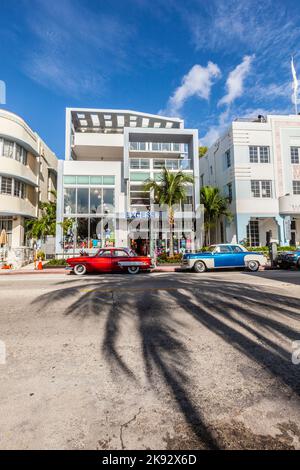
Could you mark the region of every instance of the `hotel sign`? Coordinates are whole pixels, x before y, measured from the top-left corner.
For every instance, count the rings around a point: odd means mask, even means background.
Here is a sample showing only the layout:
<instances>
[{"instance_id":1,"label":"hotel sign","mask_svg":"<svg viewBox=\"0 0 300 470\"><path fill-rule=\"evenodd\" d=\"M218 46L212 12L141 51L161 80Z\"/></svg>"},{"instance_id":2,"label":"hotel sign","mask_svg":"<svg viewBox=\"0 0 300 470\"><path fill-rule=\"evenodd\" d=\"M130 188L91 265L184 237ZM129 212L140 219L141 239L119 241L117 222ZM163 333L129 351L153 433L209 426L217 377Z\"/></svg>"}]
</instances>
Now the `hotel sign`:
<instances>
[{"instance_id":1,"label":"hotel sign","mask_svg":"<svg viewBox=\"0 0 300 470\"><path fill-rule=\"evenodd\" d=\"M155 219L159 217L159 213L154 211L130 211L126 213L126 218L129 219Z\"/></svg>"}]
</instances>

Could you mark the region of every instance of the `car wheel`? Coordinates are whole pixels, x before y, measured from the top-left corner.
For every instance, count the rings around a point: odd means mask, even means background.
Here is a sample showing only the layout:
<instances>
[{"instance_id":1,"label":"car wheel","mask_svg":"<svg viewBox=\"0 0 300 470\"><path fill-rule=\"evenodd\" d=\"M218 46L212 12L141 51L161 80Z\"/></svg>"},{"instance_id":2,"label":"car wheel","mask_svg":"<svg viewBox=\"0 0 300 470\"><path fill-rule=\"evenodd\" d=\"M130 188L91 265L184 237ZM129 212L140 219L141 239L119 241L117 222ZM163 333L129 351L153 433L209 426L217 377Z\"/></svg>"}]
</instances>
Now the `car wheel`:
<instances>
[{"instance_id":1,"label":"car wheel","mask_svg":"<svg viewBox=\"0 0 300 470\"><path fill-rule=\"evenodd\" d=\"M82 264L78 264L76 265L75 265L74 269L74 273L77 275L84 275L86 272L86 266Z\"/></svg>"},{"instance_id":2,"label":"car wheel","mask_svg":"<svg viewBox=\"0 0 300 470\"><path fill-rule=\"evenodd\" d=\"M194 271L197 273L202 273L206 271L206 266L204 262L202 261L197 261L194 265Z\"/></svg>"},{"instance_id":3,"label":"car wheel","mask_svg":"<svg viewBox=\"0 0 300 470\"><path fill-rule=\"evenodd\" d=\"M140 270L141 269L137 266L129 266L127 269L129 274L137 274Z\"/></svg>"},{"instance_id":4,"label":"car wheel","mask_svg":"<svg viewBox=\"0 0 300 470\"><path fill-rule=\"evenodd\" d=\"M254 272L258 271L259 267L260 266L258 261L252 260L250 260L247 265L247 269L248 267L249 271Z\"/></svg>"}]
</instances>

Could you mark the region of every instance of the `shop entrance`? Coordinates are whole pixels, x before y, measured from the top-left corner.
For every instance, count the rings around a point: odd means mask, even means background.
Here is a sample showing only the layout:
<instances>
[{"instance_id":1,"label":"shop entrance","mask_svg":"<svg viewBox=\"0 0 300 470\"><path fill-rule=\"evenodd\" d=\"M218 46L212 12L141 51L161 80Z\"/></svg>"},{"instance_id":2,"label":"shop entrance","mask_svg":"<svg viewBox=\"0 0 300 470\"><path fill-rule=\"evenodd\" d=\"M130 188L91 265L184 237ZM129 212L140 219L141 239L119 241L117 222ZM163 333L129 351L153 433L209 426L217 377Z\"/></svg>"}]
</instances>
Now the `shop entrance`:
<instances>
[{"instance_id":1,"label":"shop entrance","mask_svg":"<svg viewBox=\"0 0 300 470\"><path fill-rule=\"evenodd\" d=\"M142 256L146 256L150 254L150 244L148 239L145 239L140 238L136 239L131 239L130 241L130 245L133 250L139 255Z\"/></svg>"}]
</instances>

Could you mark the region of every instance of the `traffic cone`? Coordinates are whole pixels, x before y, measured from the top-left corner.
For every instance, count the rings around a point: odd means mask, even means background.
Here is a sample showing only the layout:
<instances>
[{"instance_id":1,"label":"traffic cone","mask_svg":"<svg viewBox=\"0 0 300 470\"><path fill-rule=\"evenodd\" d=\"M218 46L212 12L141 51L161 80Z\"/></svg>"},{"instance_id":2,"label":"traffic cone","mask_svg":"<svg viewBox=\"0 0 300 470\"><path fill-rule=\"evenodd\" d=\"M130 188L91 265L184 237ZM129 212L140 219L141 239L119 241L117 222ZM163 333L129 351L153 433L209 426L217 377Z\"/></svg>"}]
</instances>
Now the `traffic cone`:
<instances>
[{"instance_id":1,"label":"traffic cone","mask_svg":"<svg viewBox=\"0 0 300 470\"><path fill-rule=\"evenodd\" d=\"M38 267L37 269L39 270L43 270L43 266L41 258L39 258Z\"/></svg>"}]
</instances>

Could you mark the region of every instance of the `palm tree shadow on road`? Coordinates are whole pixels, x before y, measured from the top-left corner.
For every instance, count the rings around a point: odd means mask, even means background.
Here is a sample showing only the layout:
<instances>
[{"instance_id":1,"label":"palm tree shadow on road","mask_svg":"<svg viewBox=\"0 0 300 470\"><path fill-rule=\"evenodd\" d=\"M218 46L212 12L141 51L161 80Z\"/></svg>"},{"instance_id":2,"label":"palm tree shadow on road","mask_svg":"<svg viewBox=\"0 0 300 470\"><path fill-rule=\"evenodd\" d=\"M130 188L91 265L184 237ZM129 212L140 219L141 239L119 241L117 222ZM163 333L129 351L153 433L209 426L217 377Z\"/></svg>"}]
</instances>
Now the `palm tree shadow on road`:
<instances>
[{"instance_id":1,"label":"palm tree shadow on road","mask_svg":"<svg viewBox=\"0 0 300 470\"><path fill-rule=\"evenodd\" d=\"M112 279L80 284L64 286L41 296L34 301L35 305L45 307L63 299L71 301L64 314L85 317L92 315L103 316L105 323L101 339L101 350L105 359L111 367L115 367L133 381L137 380L134 373L118 352L118 347L122 342L121 326L129 317L134 320L141 345L141 354L147 378L155 390L157 376L167 386L186 421L199 441L199 446L211 449L222 447L210 425L205 419L205 411L200 403L195 404L191 392L193 385L188 373L192 359L181 334L181 322L174 318L173 312L168 305L168 297L179 306L185 324L192 319L211 331L238 351L260 365L294 392L300 394L300 369L291 363L291 353L286 346L287 342L300 339L299 300L294 298L261 290L249 284L238 285L234 283L214 280L199 281L188 277L177 279L169 274L152 280L153 290L148 289L147 282L132 285L132 280L118 278L118 286Z\"/></svg>"}]
</instances>

